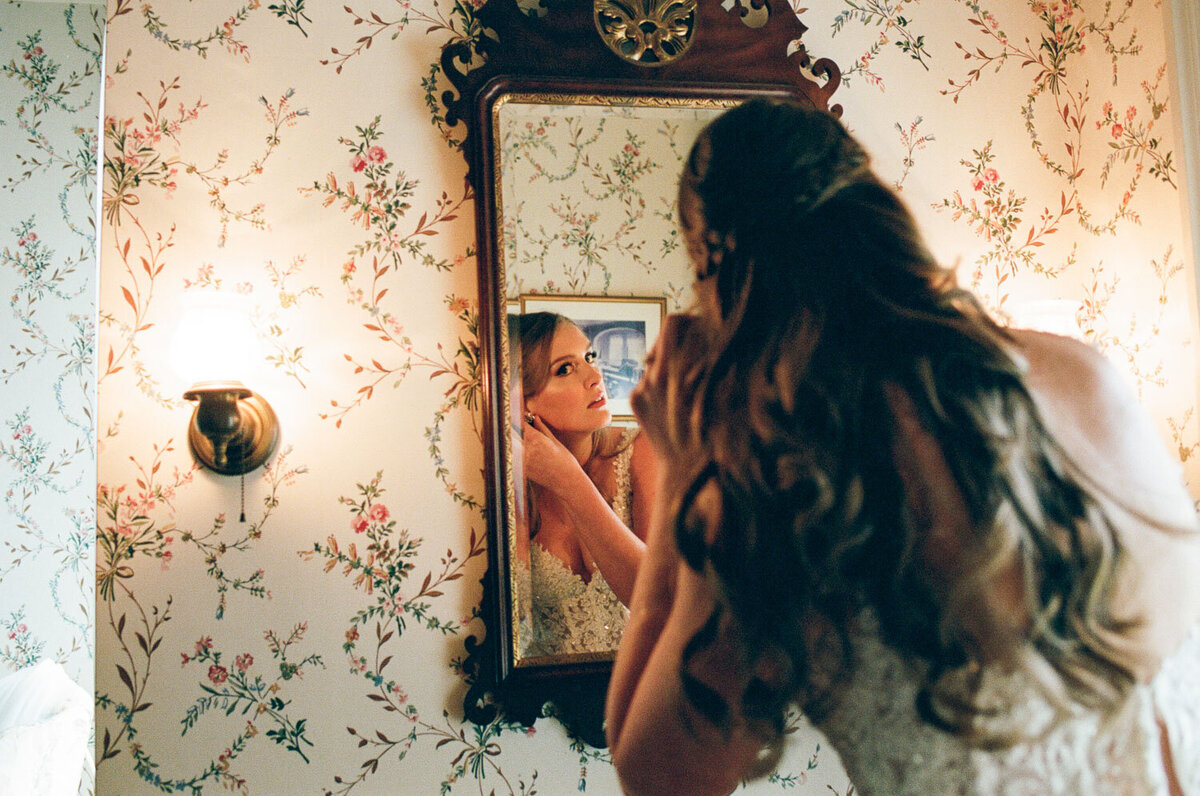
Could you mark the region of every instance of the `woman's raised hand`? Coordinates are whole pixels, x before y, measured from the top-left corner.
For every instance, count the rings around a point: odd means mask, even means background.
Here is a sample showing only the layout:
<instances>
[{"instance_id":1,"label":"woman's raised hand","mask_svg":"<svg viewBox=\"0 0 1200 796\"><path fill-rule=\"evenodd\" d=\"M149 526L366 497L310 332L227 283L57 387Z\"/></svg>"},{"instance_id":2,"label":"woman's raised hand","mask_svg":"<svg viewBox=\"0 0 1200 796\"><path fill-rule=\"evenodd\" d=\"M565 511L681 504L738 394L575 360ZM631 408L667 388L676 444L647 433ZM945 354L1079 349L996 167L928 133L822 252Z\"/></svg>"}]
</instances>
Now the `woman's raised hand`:
<instances>
[{"instance_id":1,"label":"woman's raised hand","mask_svg":"<svg viewBox=\"0 0 1200 796\"><path fill-rule=\"evenodd\" d=\"M683 407L691 405L692 392L697 388L705 356L706 341L698 319L692 315L673 314L666 317L661 331L647 358L643 378L630 395L631 404L640 427L650 440L663 462L685 450L690 444L689 420Z\"/></svg>"},{"instance_id":2,"label":"woman's raised hand","mask_svg":"<svg viewBox=\"0 0 1200 796\"><path fill-rule=\"evenodd\" d=\"M528 413L525 418L527 430L523 437L523 461L525 478L561 496L569 496L570 490L578 486L577 476L582 474L586 477L579 462L567 447L563 445L540 417Z\"/></svg>"}]
</instances>

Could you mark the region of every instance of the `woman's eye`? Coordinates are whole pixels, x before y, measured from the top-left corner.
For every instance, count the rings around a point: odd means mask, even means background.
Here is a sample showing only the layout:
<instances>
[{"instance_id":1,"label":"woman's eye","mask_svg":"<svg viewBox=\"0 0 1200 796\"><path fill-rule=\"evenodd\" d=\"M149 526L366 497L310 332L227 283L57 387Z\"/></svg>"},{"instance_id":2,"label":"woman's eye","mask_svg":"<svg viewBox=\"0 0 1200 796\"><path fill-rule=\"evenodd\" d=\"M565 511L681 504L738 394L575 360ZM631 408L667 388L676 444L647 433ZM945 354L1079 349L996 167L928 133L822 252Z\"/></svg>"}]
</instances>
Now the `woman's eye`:
<instances>
[{"instance_id":1,"label":"woman's eye","mask_svg":"<svg viewBox=\"0 0 1200 796\"><path fill-rule=\"evenodd\" d=\"M570 363L564 363L557 369L555 373L559 376L563 376L570 375L573 371L574 366Z\"/></svg>"},{"instance_id":2,"label":"woman's eye","mask_svg":"<svg viewBox=\"0 0 1200 796\"><path fill-rule=\"evenodd\" d=\"M584 359L585 361L590 364L595 362L598 358L598 353L594 350L590 350L585 354Z\"/></svg>"}]
</instances>

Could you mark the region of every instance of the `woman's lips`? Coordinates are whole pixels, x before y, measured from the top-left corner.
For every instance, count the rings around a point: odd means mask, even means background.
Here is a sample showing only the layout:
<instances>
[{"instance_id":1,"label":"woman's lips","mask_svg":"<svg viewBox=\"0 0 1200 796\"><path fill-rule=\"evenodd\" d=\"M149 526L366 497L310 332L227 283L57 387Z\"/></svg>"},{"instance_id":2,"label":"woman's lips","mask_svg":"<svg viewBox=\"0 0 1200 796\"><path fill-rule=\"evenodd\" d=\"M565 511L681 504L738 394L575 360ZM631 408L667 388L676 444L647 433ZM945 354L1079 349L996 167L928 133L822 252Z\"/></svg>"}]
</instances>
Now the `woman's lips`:
<instances>
[{"instance_id":1,"label":"woman's lips","mask_svg":"<svg viewBox=\"0 0 1200 796\"><path fill-rule=\"evenodd\" d=\"M607 400L605 395L602 395L588 405L588 408L595 409L602 408L606 406Z\"/></svg>"}]
</instances>

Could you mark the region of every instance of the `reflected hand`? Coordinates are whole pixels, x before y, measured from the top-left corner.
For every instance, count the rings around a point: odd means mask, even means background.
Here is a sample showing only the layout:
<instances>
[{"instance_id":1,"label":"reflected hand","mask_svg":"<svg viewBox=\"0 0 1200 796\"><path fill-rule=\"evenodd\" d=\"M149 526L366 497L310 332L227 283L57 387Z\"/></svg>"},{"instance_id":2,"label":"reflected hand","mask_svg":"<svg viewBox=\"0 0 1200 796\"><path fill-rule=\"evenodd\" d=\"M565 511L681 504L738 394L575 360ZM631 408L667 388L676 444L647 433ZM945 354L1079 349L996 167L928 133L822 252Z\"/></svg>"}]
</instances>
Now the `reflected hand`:
<instances>
[{"instance_id":1,"label":"reflected hand","mask_svg":"<svg viewBox=\"0 0 1200 796\"><path fill-rule=\"evenodd\" d=\"M524 473L526 478L560 496L568 496L576 481L571 478L578 473L583 473L582 467L576 458L558 439L541 418L535 415L528 415L523 442L523 457ZM532 422L528 422L528 417L532 417Z\"/></svg>"}]
</instances>

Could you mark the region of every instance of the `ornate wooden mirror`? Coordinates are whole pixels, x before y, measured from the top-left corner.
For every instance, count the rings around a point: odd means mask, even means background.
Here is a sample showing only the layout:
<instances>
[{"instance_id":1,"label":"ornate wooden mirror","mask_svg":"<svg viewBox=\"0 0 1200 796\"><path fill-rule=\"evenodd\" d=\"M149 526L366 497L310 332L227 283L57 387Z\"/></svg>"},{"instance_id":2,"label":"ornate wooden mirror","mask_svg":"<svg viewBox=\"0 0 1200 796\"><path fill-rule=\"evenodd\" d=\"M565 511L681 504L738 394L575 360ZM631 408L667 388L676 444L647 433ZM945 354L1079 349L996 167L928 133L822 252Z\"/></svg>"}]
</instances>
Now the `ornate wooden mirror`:
<instances>
[{"instance_id":1,"label":"ornate wooden mirror","mask_svg":"<svg viewBox=\"0 0 1200 796\"><path fill-rule=\"evenodd\" d=\"M829 101L840 80L837 66L826 59L811 63L800 41L805 28L783 0L565 0L544 0L536 12L520 8L515 0L489 0L477 13L485 32L472 43L447 47L441 62L457 91L444 95L449 124L467 123L464 150L476 195L480 300L479 333L489 517L489 566L483 582L484 640L468 639L467 672L473 683L463 703L467 719L487 724L500 712L527 725L551 708L573 734L594 745L603 745L601 722L605 688L622 621L619 603L609 618L586 617L580 633L545 626L542 570L524 518L527 501L521 464L520 347L515 341L522 313L551 309L576 321L598 353L614 423L633 425L622 399L638 376L642 358L664 314L689 303L690 270L675 225L677 175L698 132L720 112L753 96L786 97L840 114Z\"/></svg>"}]
</instances>

